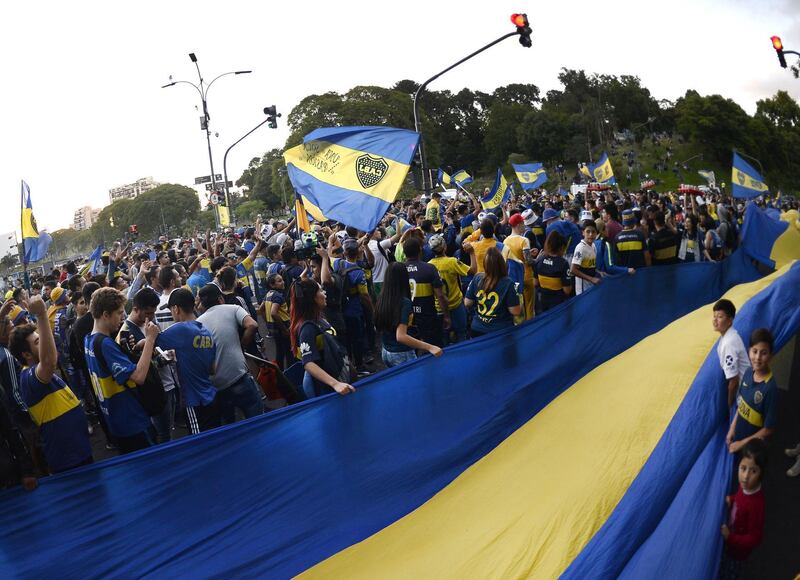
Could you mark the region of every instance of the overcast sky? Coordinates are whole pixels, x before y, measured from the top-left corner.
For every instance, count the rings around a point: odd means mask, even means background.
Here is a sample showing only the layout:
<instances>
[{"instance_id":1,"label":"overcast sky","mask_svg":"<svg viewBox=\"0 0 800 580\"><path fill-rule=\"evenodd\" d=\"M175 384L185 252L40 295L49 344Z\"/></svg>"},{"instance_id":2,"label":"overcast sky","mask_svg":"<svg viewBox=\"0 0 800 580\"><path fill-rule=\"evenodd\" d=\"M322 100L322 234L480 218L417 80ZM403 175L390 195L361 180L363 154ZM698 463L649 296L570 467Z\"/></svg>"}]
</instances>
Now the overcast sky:
<instances>
[{"instance_id":1,"label":"overcast sky","mask_svg":"<svg viewBox=\"0 0 800 580\"><path fill-rule=\"evenodd\" d=\"M333 2L141 1L133 3L49 1L3 3L0 45L2 60L0 187L7 207L0 214L0 233L19 228L20 179L29 182L38 227L52 231L70 225L77 207L108 205L108 189L149 175L158 181L193 185L195 176L209 174L206 140L199 126L199 95L188 84L161 89L170 76L197 82L197 73L187 54L195 52L206 81L229 70L252 69L254 74L222 78L212 87L208 99L212 130L220 135L212 140L216 172L221 174L224 149L263 119L262 108L274 103L283 114L278 131L263 127L234 149L228 159L228 177L235 182L251 158L286 142L285 118L304 95L346 90L358 84L388 86L405 77L421 81L510 29L511 12L527 12L533 28L533 48L525 49L511 38L434 82L430 89L491 89L508 83L534 83L544 91L558 87L557 75L561 67L639 76L656 98L675 99L691 87L703 94L720 93L754 113L756 101L782 89L800 99L800 82L779 67L768 37L781 34L787 49L800 49L800 0L675 0L657 3L625 0L540 2L478 1Z\"/></svg>"}]
</instances>

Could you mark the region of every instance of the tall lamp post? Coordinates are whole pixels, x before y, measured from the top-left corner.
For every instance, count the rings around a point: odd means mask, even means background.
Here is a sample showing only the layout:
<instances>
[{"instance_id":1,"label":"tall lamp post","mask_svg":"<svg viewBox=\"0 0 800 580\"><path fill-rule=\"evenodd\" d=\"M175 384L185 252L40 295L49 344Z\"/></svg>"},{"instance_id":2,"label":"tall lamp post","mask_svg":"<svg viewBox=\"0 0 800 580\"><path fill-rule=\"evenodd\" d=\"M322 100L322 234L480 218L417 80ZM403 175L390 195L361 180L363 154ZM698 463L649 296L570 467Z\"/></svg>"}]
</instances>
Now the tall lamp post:
<instances>
[{"instance_id":1,"label":"tall lamp post","mask_svg":"<svg viewBox=\"0 0 800 580\"><path fill-rule=\"evenodd\" d=\"M431 82L470 59L508 38L515 36L519 36L520 44L525 47L531 47L532 44L530 36L532 32L526 14L512 14L511 19L512 23L517 27L516 31L508 33L500 37L465 57L428 79L419 86L413 97L413 107L414 125L415 131L421 135L421 129L418 108L418 103L420 95ZM433 185L430 180L426 178L427 164L424 151L423 139L421 137L419 147L419 153L422 171L422 183L425 193L429 194L433 187Z\"/></svg>"},{"instance_id":2,"label":"tall lamp post","mask_svg":"<svg viewBox=\"0 0 800 580\"><path fill-rule=\"evenodd\" d=\"M218 192L214 169L212 151L210 141L210 130L209 126L210 116L208 111L207 98L208 92L215 81L225 76L232 75L248 74L252 72L251 70L230 71L219 75L206 85L199 68L198 60L194 53L190 53L189 58L195 64L197 71L199 80L199 84L195 84L189 81L180 80L171 82L161 87L166 88L171 87L177 84L188 84L194 87L200 95L203 108L203 115L201 118L201 129L205 131L206 135L211 176L212 191ZM219 226L219 218L216 206L215 207L215 221Z\"/></svg>"}]
</instances>

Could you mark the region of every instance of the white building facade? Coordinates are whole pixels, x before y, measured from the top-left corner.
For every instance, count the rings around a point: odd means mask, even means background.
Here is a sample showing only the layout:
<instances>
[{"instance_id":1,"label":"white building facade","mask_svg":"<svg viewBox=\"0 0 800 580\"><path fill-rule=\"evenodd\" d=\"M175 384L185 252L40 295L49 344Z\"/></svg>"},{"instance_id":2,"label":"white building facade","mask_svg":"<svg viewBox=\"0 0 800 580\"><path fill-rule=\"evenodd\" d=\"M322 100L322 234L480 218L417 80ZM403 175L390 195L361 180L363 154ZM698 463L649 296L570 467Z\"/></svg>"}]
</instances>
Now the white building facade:
<instances>
[{"instance_id":1,"label":"white building facade","mask_svg":"<svg viewBox=\"0 0 800 580\"><path fill-rule=\"evenodd\" d=\"M111 203L112 203L120 199L132 199L145 192L157 187L161 184L154 181L152 177L146 177L137 180L133 183L120 186L109 190L109 198Z\"/></svg>"}]
</instances>

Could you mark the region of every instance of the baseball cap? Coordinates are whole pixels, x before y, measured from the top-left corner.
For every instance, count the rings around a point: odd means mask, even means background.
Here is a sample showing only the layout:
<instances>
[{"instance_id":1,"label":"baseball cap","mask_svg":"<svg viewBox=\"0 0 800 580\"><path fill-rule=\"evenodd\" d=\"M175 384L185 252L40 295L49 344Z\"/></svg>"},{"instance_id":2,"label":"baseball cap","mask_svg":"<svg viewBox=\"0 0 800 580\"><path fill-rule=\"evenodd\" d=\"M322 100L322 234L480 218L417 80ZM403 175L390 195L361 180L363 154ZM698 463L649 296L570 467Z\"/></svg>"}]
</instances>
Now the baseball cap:
<instances>
[{"instance_id":1,"label":"baseball cap","mask_svg":"<svg viewBox=\"0 0 800 580\"><path fill-rule=\"evenodd\" d=\"M584 210L580 212L579 221L582 222L588 220L593 220L594 219L591 212L587 210Z\"/></svg>"},{"instance_id":2,"label":"baseball cap","mask_svg":"<svg viewBox=\"0 0 800 580\"><path fill-rule=\"evenodd\" d=\"M514 214L510 217L508 222L510 226L514 227L524 222L524 219L521 214Z\"/></svg>"},{"instance_id":3,"label":"baseball cap","mask_svg":"<svg viewBox=\"0 0 800 580\"><path fill-rule=\"evenodd\" d=\"M545 222L559 217L559 212L552 208L547 208L544 212L542 217Z\"/></svg>"},{"instance_id":4,"label":"baseball cap","mask_svg":"<svg viewBox=\"0 0 800 580\"><path fill-rule=\"evenodd\" d=\"M430 237L429 242L428 241L430 248L434 251L438 251L446 247L445 241L442 235L437 234Z\"/></svg>"},{"instance_id":5,"label":"baseball cap","mask_svg":"<svg viewBox=\"0 0 800 580\"><path fill-rule=\"evenodd\" d=\"M167 303L159 307L159 310L163 310L168 309L174 306L177 306L183 310L194 309L195 300L191 291L185 288L178 288L171 292ZM215 285L214 287L218 289Z\"/></svg>"},{"instance_id":6,"label":"baseball cap","mask_svg":"<svg viewBox=\"0 0 800 580\"><path fill-rule=\"evenodd\" d=\"M359 249L358 248L358 241L354 238L346 238L342 244L343 249L345 252Z\"/></svg>"}]
</instances>

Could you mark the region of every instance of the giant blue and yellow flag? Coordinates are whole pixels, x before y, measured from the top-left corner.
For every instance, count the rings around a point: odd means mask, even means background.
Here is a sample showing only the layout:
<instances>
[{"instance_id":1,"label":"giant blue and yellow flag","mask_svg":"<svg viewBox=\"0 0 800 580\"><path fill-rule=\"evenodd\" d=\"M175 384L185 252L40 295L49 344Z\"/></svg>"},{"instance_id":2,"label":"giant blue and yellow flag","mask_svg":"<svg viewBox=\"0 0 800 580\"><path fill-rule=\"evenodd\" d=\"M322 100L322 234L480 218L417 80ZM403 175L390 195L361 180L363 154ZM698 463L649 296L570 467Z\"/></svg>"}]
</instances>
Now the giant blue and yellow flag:
<instances>
[{"instance_id":1,"label":"giant blue and yellow flag","mask_svg":"<svg viewBox=\"0 0 800 580\"><path fill-rule=\"evenodd\" d=\"M50 244L52 240L51 236L45 232L39 233L35 219L33 215L29 185L23 180L21 183L21 226L23 242L23 263L27 264L41 260L45 257Z\"/></svg>"},{"instance_id":2,"label":"giant blue and yellow flag","mask_svg":"<svg viewBox=\"0 0 800 580\"><path fill-rule=\"evenodd\" d=\"M408 172L419 141L419 134L413 131L388 127L363 127L322 128L313 131L305 137L303 143L284 152L289 177L296 191L315 206L325 216L365 231L373 230L395 198Z\"/></svg>"},{"instance_id":3,"label":"giant blue and yellow flag","mask_svg":"<svg viewBox=\"0 0 800 580\"><path fill-rule=\"evenodd\" d=\"M756 170L734 151L733 156L732 178L731 180L733 197L742 198L752 198L769 193L768 186L764 183L763 178Z\"/></svg>"},{"instance_id":4,"label":"giant blue and yellow flag","mask_svg":"<svg viewBox=\"0 0 800 580\"><path fill-rule=\"evenodd\" d=\"M523 190L528 190L537 188L546 183L548 179L542 163L532 163L530 164L511 164L514 170Z\"/></svg>"},{"instance_id":5,"label":"giant blue and yellow flag","mask_svg":"<svg viewBox=\"0 0 800 580\"><path fill-rule=\"evenodd\" d=\"M485 210L496 208L509 200L511 193L511 186L503 175L501 169L498 168L495 182L494 183L488 194L481 199L481 204Z\"/></svg>"},{"instance_id":6,"label":"giant blue and yellow flag","mask_svg":"<svg viewBox=\"0 0 800 580\"><path fill-rule=\"evenodd\" d=\"M473 182L473 178L469 175L467 171L461 168L452 175L452 179L459 187L463 187Z\"/></svg>"},{"instance_id":7,"label":"giant blue and yellow flag","mask_svg":"<svg viewBox=\"0 0 800 580\"><path fill-rule=\"evenodd\" d=\"M610 277L581 295L520 325L447 347L443 357L424 357L360 380L355 393L344 397L332 393L192 437L44 478L37 490L0 489L0 578L153 577L386 578L716 578L723 540L719 530L733 462L725 443L730 410L720 395L726 383L716 352L718 336L707 324L712 304L724 295L737 306L734 328L745 338L757 327L771 328L777 353L800 329L800 230L749 203L738 249L724 261L641 269L634 277ZM767 276L754 265L753 259L776 269ZM531 352L547 353L531 365Z\"/></svg>"},{"instance_id":8,"label":"giant blue and yellow flag","mask_svg":"<svg viewBox=\"0 0 800 580\"><path fill-rule=\"evenodd\" d=\"M611 185L615 185L616 181L614 176L612 167L606 152L604 152L599 160L597 164L589 164L589 171L593 179L599 183L606 183Z\"/></svg>"}]
</instances>

